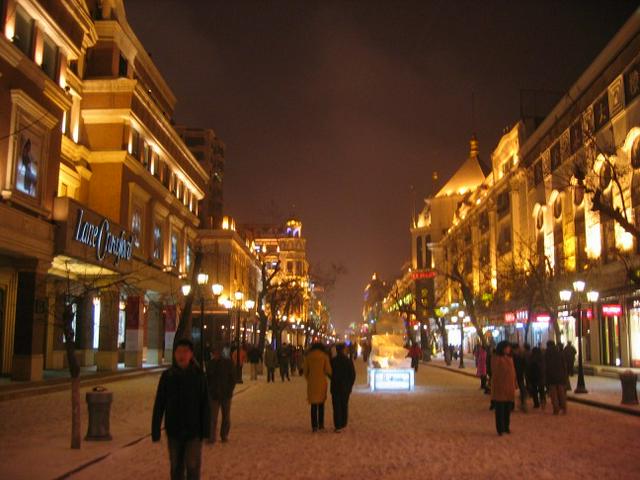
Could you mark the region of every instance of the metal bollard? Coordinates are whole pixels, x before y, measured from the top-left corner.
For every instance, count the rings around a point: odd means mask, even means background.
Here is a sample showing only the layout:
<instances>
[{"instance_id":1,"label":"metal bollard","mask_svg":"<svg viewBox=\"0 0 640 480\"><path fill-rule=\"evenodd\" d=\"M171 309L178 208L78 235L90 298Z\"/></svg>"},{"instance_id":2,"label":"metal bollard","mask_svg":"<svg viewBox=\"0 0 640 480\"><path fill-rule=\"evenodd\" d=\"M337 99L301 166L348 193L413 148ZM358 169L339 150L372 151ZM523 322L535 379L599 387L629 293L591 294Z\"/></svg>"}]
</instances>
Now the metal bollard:
<instances>
[{"instance_id":1,"label":"metal bollard","mask_svg":"<svg viewBox=\"0 0 640 480\"><path fill-rule=\"evenodd\" d=\"M110 431L110 409L113 398L113 393L108 391L105 387L99 386L95 386L91 392L86 392L86 401L88 406L89 418L87 434L84 440L103 441L113 440Z\"/></svg>"},{"instance_id":2,"label":"metal bollard","mask_svg":"<svg viewBox=\"0 0 640 480\"><path fill-rule=\"evenodd\" d=\"M622 399L621 403L628 405L634 405L638 404L638 397L636 387L637 379L637 375L630 370L626 370L626 371L620 374L620 377L622 389Z\"/></svg>"}]
</instances>

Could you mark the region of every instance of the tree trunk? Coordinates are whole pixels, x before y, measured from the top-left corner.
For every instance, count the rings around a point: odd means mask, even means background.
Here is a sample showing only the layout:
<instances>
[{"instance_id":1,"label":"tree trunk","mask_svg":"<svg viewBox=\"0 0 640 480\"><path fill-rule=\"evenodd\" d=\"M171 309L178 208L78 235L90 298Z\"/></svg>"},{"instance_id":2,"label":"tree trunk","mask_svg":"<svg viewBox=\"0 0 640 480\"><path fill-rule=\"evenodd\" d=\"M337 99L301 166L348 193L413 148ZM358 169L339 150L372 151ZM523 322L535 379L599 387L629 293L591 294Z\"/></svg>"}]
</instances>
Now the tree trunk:
<instances>
[{"instance_id":1,"label":"tree trunk","mask_svg":"<svg viewBox=\"0 0 640 480\"><path fill-rule=\"evenodd\" d=\"M80 368L75 354L74 333L72 326L73 316L72 304L67 300L63 313L63 329L65 340L65 347L71 380L71 411L72 417L71 440L70 445L72 449L80 449L81 445L81 413L80 390Z\"/></svg>"},{"instance_id":2,"label":"tree trunk","mask_svg":"<svg viewBox=\"0 0 640 480\"><path fill-rule=\"evenodd\" d=\"M268 318L265 312L261 309L258 311L260 330L258 342L258 347L260 352L264 352L266 341L266 336L268 325Z\"/></svg>"}]
</instances>

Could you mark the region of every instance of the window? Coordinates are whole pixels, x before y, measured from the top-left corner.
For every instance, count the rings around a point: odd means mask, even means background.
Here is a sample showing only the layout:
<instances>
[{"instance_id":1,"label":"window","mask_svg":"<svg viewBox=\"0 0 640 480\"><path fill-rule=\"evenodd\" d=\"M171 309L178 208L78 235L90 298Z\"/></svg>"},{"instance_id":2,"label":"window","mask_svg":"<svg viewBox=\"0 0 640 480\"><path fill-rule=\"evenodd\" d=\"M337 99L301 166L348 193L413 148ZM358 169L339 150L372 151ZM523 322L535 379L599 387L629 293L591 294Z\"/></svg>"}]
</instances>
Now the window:
<instances>
[{"instance_id":1,"label":"window","mask_svg":"<svg viewBox=\"0 0 640 480\"><path fill-rule=\"evenodd\" d=\"M58 73L58 47L49 37L43 36L43 52L42 63L41 67L42 69L48 77L55 81Z\"/></svg>"},{"instance_id":2,"label":"window","mask_svg":"<svg viewBox=\"0 0 640 480\"><path fill-rule=\"evenodd\" d=\"M192 256L193 254L191 244L190 242L187 242L186 250L185 263L185 267L187 272L189 272L191 268L192 262Z\"/></svg>"},{"instance_id":3,"label":"window","mask_svg":"<svg viewBox=\"0 0 640 480\"><path fill-rule=\"evenodd\" d=\"M505 222L500 228L498 239L497 249L499 254L503 255L507 253L511 250L511 227L509 223Z\"/></svg>"},{"instance_id":4,"label":"window","mask_svg":"<svg viewBox=\"0 0 640 480\"><path fill-rule=\"evenodd\" d=\"M135 247L139 248L141 243L142 229L142 215L139 209L137 209L132 213L131 224L131 229L133 236L133 242Z\"/></svg>"},{"instance_id":5,"label":"window","mask_svg":"<svg viewBox=\"0 0 640 480\"><path fill-rule=\"evenodd\" d=\"M416 264L418 269L424 268L423 267L423 245L422 236L418 236L416 240Z\"/></svg>"},{"instance_id":6,"label":"window","mask_svg":"<svg viewBox=\"0 0 640 480\"><path fill-rule=\"evenodd\" d=\"M178 235L176 232L172 232L171 237L171 266L177 269L179 261L179 254Z\"/></svg>"},{"instance_id":7,"label":"window","mask_svg":"<svg viewBox=\"0 0 640 480\"><path fill-rule=\"evenodd\" d=\"M578 120L571 126L570 131L570 144L571 154L575 153L582 145L583 138L583 134L582 129L581 120Z\"/></svg>"},{"instance_id":8,"label":"window","mask_svg":"<svg viewBox=\"0 0 640 480\"><path fill-rule=\"evenodd\" d=\"M119 77L127 77L128 75L128 63L126 58L120 53L119 57L118 74Z\"/></svg>"},{"instance_id":9,"label":"window","mask_svg":"<svg viewBox=\"0 0 640 480\"><path fill-rule=\"evenodd\" d=\"M147 169L151 169L152 152L152 148L151 147L147 142L143 142L143 152L142 163Z\"/></svg>"},{"instance_id":10,"label":"window","mask_svg":"<svg viewBox=\"0 0 640 480\"><path fill-rule=\"evenodd\" d=\"M488 239L486 239L480 244L479 258L481 266L483 266L488 265L490 258L489 259L490 250L489 243Z\"/></svg>"},{"instance_id":11,"label":"window","mask_svg":"<svg viewBox=\"0 0 640 480\"><path fill-rule=\"evenodd\" d=\"M631 164L634 169L640 168L640 136L634 140L632 146L630 156Z\"/></svg>"},{"instance_id":12,"label":"window","mask_svg":"<svg viewBox=\"0 0 640 480\"><path fill-rule=\"evenodd\" d=\"M30 57L32 53L33 31L33 27L34 23L27 13L20 8L16 8L15 19L15 30L13 40L14 45L20 49L24 54Z\"/></svg>"},{"instance_id":13,"label":"window","mask_svg":"<svg viewBox=\"0 0 640 480\"><path fill-rule=\"evenodd\" d=\"M286 267L287 273L292 274L294 273L294 263L291 261L287 261L287 269Z\"/></svg>"},{"instance_id":14,"label":"window","mask_svg":"<svg viewBox=\"0 0 640 480\"><path fill-rule=\"evenodd\" d=\"M162 229L160 225L156 223L153 228L153 256L154 260L161 260L163 252L162 243Z\"/></svg>"},{"instance_id":15,"label":"window","mask_svg":"<svg viewBox=\"0 0 640 480\"><path fill-rule=\"evenodd\" d=\"M131 144L130 151L131 155L137 159L139 159L140 151L139 152L140 142L140 136L137 130L133 129L131 131Z\"/></svg>"},{"instance_id":16,"label":"window","mask_svg":"<svg viewBox=\"0 0 640 480\"><path fill-rule=\"evenodd\" d=\"M486 233L489 229L489 216L487 211L484 211L480 213L479 218L479 228L482 233Z\"/></svg>"},{"instance_id":17,"label":"window","mask_svg":"<svg viewBox=\"0 0 640 480\"><path fill-rule=\"evenodd\" d=\"M550 149L550 165L552 173L560 166L561 162L561 156L560 145L557 141Z\"/></svg>"},{"instance_id":18,"label":"window","mask_svg":"<svg viewBox=\"0 0 640 480\"><path fill-rule=\"evenodd\" d=\"M18 151L18 155L16 173L16 188L21 192L32 197L36 197L38 190L39 156L39 148L37 148L39 141L36 137L31 137L28 131L20 134L19 139L20 150Z\"/></svg>"},{"instance_id":19,"label":"window","mask_svg":"<svg viewBox=\"0 0 640 480\"><path fill-rule=\"evenodd\" d=\"M562 200L560 196L559 194L555 199L553 207L553 211L555 219L560 219L562 215Z\"/></svg>"},{"instance_id":20,"label":"window","mask_svg":"<svg viewBox=\"0 0 640 480\"><path fill-rule=\"evenodd\" d=\"M499 218L503 217L509 212L510 206L510 200L508 191L504 191L498 195L497 200L497 211Z\"/></svg>"},{"instance_id":21,"label":"window","mask_svg":"<svg viewBox=\"0 0 640 480\"><path fill-rule=\"evenodd\" d=\"M537 186L543 181L543 168L541 159L537 160L539 161L536 161L533 167L533 173L534 185Z\"/></svg>"}]
</instances>

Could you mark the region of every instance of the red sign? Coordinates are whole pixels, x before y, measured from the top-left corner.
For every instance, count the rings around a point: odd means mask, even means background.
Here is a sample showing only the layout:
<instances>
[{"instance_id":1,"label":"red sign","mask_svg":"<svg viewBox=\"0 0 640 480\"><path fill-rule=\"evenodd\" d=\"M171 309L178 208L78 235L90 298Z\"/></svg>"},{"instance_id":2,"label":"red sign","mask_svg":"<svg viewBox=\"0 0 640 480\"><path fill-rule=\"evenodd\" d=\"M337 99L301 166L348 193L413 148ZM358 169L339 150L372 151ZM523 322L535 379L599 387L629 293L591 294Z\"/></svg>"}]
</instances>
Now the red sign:
<instances>
[{"instance_id":1,"label":"red sign","mask_svg":"<svg viewBox=\"0 0 640 480\"><path fill-rule=\"evenodd\" d=\"M424 279L434 278L436 276L436 272L432 270L429 270L425 271L415 271L411 273L411 277L413 280Z\"/></svg>"},{"instance_id":2,"label":"red sign","mask_svg":"<svg viewBox=\"0 0 640 480\"><path fill-rule=\"evenodd\" d=\"M603 304L602 307L602 314L605 316L617 316L621 315L622 311L621 305L619 304Z\"/></svg>"},{"instance_id":3,"label":"red sign","mask_svg":"<svg viewBox=\"0 0 640 480\"><path fill-rule=\"evenodd\" d=\"M545 313L539 313L541 314L536 314L534 318L535 320L535 322L544 323L549 323L551 319L550 315Z\"/></svg>"},{"instance_id":4,"label":"red sign","mask_svg":"<svg viewBox=\"0 0 640 480\"><path fill-rule=\"evenodd\" d=\"M504 319L505 323L515 323L516 319L516 314L512 312L506 312L504 315Z\"/></svg>"}]
</instances>

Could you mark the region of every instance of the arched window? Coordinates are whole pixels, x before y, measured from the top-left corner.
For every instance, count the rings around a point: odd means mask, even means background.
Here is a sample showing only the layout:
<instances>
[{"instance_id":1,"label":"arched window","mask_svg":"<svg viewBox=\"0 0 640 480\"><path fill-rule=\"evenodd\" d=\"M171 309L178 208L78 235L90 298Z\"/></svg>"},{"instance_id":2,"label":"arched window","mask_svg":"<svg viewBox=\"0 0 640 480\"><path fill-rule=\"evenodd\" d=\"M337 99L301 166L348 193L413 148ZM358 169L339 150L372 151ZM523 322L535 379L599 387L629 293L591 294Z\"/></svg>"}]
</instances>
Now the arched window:
<instances>
[{"instance_id":1,"label":"arched window","mask_svg":"<svg viewBox=\"0 0 640 480\"><path fill-rule=\"evenodd\" d=\"M553 211L555 219L560 219L562 214L562 200L560 195L558 195L555 200L554 203L553 207Z\"/></svg>"}]
</instances>

